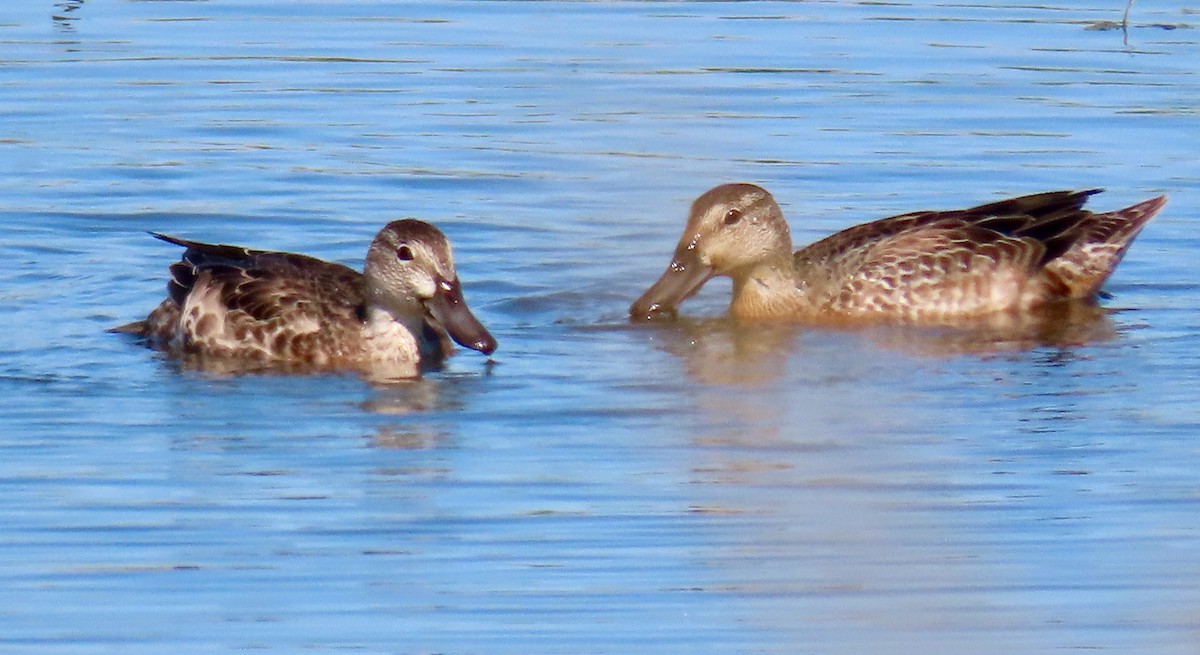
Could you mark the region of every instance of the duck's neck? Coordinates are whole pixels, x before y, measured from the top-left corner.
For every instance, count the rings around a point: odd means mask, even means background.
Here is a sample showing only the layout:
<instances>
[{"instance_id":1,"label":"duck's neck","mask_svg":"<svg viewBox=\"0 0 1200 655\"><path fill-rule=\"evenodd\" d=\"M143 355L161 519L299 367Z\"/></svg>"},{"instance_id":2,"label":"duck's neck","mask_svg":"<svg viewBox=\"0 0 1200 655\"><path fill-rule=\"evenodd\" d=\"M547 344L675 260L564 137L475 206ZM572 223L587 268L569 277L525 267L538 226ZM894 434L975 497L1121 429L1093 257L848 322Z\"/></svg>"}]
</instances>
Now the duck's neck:
<instances>
[{"instance_id":1,"label":"duck's neck","mask_svg":"<svg viewBox=\"0 0 1200 655\"><path fill-rule=\"evenodd\" d=\"M368 303L366 309L366 319L363 333L366 340L369 354L373 359L405 359L418 360L420 355L420 343L423 331L423 314L419 312L401 312L380 304Z\"/></svg>"},{"instance_id":2,"label":"duck's neck","mask_svg":"<svg viewBox=\"0 0 1200 655\"><path fill-rule=\"evenodd\" d=\"M802 298L795 281L795 274L789 258L764 262L733 275L732 301L730 307L731 314L738 318L765 319L795 317L802 309Z\"/></svg>"}]
</instances>

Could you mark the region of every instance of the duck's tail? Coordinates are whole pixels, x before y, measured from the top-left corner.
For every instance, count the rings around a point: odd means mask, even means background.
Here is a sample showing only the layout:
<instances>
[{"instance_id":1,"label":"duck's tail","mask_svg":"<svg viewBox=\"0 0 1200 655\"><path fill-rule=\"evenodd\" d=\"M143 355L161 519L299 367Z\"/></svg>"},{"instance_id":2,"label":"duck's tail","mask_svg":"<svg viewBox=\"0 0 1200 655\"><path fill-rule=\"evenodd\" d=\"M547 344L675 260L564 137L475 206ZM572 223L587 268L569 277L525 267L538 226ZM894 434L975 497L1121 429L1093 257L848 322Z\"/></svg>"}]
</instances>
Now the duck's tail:
<instances>
[{"instance_id":1,"label":"duck's tail","mask_svg":"<svg viewBox=\"0 0 1200 655\"><path fill-rule=\"evenodd\" d=\"M1167 201L1167 196L1159 196L1120 210L1104 213L1091 213L1076 226L1077 236L1073 243L1064 253L1047 264L1045 273L1062 285L1067 296L1078 299L1088 299L1096 297L1105 281L1111 276L1131 244L1148 222L1160 211Z\"/></svg>"},{"instance_id":2,"label":"duck's tail","mask_svg":"<svg viewBox=\"0 0 1200 655\"><path fill-rule=\"evenodd\" d=\"M129 334L137 336L146 336L148 332L147 320L140 320L111 328L107 332L112 333Z\"/></svg>"},{"instance_id":3,"label":"duck's tail","mask_svg":"<svg viewBox=\"0 0 1200 655\"><path fill-rule=\"evenodd\" d=\"M180 305L170 298L166 298L144 319L115 327L107 330L111 333L129 334L160 343L168 343L172 337L179 320Z\"/></svg>"}]
</instances>

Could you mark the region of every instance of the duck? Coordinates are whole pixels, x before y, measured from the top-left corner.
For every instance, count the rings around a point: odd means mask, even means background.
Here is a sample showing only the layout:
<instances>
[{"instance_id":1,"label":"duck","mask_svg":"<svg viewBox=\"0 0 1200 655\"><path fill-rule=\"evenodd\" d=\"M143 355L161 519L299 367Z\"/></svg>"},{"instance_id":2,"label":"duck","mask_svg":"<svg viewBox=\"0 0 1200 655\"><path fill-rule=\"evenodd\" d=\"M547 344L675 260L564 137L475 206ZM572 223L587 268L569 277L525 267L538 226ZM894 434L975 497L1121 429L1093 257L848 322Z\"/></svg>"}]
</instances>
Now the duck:
<instances>
[{"instance_id":1,"label":"duck","mask_svg":"<svg viewBox=\"0 0 1200 655\"><path fill-rule=\"evenodd\" d=\"M143 319L112 329L116 332L136 335L152 347L173 355L216 362L243 362L251 369L272 368L315 370L355 370L390 378L411 378L441 365L454 349L451 341L490 356L498 342L467 308L447 237L434 226L414 218L392 221L377 233L368 249L362 274L344 265L298 254L205 243L152 232L155 238L185 248L180 260L171 265L166 298Z\"/></svg>"},{"instance_id":2,"label":"duck","mask_svg":"<svg viewBox=\"0 0 1200 655\"><path fill-rule=\"evenodd\" d=\"M768 191L754 184L738 183L715 186L695 200L667 271L629 307L633 321L675 316L679 305L718 275L733 278L729 314L736 319L779 319L836 325L888 322L952 324L1028 312L1055 302L1094 302L1141 228L1162 209L1168 198L1161 196L1115 211L1099 213L1082 208L1089 198L1103 190L1057 191L1021 196L959 210L917 211L856 225L793 252L789 227L777 202Z\"/></svg>"}]
</instances>

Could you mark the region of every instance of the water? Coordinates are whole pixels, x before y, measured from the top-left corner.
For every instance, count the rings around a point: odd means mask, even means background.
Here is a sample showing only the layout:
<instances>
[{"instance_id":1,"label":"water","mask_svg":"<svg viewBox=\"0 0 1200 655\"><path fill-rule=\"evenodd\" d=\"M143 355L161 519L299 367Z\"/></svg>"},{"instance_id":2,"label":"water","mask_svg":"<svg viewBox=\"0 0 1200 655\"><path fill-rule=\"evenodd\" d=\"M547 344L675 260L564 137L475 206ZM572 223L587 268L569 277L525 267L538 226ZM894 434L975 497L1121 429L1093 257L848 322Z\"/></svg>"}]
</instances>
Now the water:
<instances>
[{"instance_id":1,"label":"water","mask_svg":"<svg viewBox=\"0 0 1200 655\"><path fill-rule=\"evenodd\" d=\"M0 15L0 416L0 651L37 653L279 651L398 653L1046 653L1088 649L1126 653L1194 653L1200 636L1199 314L1194 259L1200 86L1196 8L1182 3L1135 4L1130 30L1108 29L1125 7L1091 0L1055 4L339 2L76 2L8 2ZM1109 313L1078 333L1016 343L977 342L900 329L850 333L783 326L738 326L721 319L729 287L711 283L674 325L629 326L625 308L664 268L691 200L715 183L753 180L776 193L801 243L864 220L922 208L960 207L1022 192L1105 186L1094 206L1111 209L1164 192L1173 197L1110 282ZM144 231L311 253L357 266L378 227L401 215L429 219L450 235L470 306L501 342L494 363L462 351L444 371L407 385L376 388L354 377L223 376L181 367L104 330L141 317L160 300L173 250Z\"/></svg>"}]
</instances>

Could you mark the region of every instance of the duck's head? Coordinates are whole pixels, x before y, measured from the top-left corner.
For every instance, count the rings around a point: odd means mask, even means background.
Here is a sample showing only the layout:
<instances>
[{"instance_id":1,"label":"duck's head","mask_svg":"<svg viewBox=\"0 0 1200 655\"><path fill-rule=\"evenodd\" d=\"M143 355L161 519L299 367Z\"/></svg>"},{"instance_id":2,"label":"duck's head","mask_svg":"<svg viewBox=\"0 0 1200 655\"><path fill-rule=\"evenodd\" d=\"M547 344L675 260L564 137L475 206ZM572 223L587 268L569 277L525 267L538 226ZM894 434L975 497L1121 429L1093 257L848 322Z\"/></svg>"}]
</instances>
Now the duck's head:
<instances>
[{"instance_id":1,"label":"duck's head","mask_svg":"<svg viewBox=\"0 0 1200 655\"><path fill-rule=\"evenodd\" d=\"M433 226L415 219L405 219L390 223L379 232L369 248L364 269L369 303L388 312L402 322L420 320L440 334L447 334L461 346L490 354L497 348L497 342L468 309L454 266L450 245L444 234Z\"/></svg>"},{"instance_id":2,"label":"duck's head","mask_svg":"<svg viewBox=\"0 0 1200 655\"><path fill-rule=\"evenodd\" d=\"M714 188L703 194L693 203L684 232L666 271L629 309L633 319L648 319L657 315L673 313L682 302L694 294L711 278L717 276L744 277L756 267L782 257L786 262L792 254L790 233L782 212L770 193L760 187L749 184L726 184Z\"/></svg>"}]
</instances>

